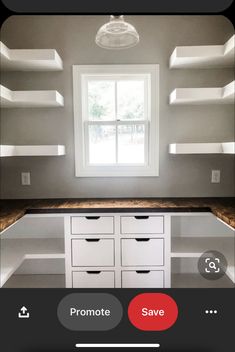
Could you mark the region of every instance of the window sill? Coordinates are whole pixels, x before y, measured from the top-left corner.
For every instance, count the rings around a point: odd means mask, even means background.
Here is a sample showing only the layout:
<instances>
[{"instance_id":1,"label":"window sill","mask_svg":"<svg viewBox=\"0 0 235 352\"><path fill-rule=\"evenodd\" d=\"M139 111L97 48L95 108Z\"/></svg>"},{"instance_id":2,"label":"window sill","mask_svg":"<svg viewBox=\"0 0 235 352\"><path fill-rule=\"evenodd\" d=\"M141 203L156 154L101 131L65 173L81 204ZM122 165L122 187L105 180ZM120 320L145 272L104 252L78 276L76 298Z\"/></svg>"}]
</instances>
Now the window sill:
<instances>
[{"instance_id":1,"label":"window sill","mask_svg":"<svg viewBox=\"0 0 235 352\"><path fill-rule=\"evenodd\" d=\"M99 170L78 170L77 169L75 177L158 177L160 172L156 169L149 169L149 170L145 168L144 170Z\"/></svg>"}]
</instances>

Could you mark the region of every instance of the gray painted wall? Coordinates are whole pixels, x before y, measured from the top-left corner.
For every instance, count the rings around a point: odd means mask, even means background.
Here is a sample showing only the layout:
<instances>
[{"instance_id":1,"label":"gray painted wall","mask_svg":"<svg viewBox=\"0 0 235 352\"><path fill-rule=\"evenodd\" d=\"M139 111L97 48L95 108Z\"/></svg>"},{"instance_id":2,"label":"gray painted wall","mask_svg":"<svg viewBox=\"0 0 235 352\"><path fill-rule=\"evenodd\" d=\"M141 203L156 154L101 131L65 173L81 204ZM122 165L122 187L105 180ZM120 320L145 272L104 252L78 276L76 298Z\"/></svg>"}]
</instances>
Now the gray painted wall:
<instances>
[{"instance_id":1,"label":"gray painted wall","mask_svg":"<svg viewBox=\"0 0 235 352\"><path fill-rule=\"evenodd\" d=\"M64 72L38 73L28 73L18 72L2 74L1 82L11 89L26 90L56 89L65 96L65 108L23 109L3 109L1 120L1 144L66 144L67 155L62 157L34 157L2 158L1 179L2 198L89 197L135 197L230 196L234 195L234 157L229 155L174 156L168 154L168 144L176 142L217 142L234 140L234 109L232 105L200 106L169 106L168 101L169 94L175 87L198 87L223 86L233 79L233 69L188 70L169 70L168 63L171 54L176 45L194 45L223 44L234 32L232 24L223 16L128 16L127 19L137 27L141 40L139 45L131 49L120 51L108 51L95 46L94 39L97 29L108 20L108 16L12 16L3 24L1 35L1 40L11 48L55 48L64 60ZM72 83L72 64L121 64L133 64L160 63L160 177L124 178L75 178L74 155ZM221 169L221 184L210 184L211 169ZM20 172L31 171L31 186L21 186Z\"/></svg>"}]
</instances>

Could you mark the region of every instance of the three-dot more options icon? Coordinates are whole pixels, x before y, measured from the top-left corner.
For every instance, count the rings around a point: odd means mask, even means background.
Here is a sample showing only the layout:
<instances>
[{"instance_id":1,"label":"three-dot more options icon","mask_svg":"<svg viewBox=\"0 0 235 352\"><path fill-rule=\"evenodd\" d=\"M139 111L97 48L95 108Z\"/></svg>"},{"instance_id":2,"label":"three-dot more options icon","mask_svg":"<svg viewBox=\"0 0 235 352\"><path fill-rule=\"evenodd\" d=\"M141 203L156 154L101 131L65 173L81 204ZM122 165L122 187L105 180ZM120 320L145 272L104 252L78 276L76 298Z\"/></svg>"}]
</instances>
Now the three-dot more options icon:
<instances>
[{"instance_id":1,"label":"three-dot more options icon","mask_svg":"<svg viewBox=\"0 0 235 352\"><path fill-rule=\"evenodd\" d=\"M203 312L207 315L217 315L218 314L218 310L216 309L207 309Z\"/></svg>"},{"instance_id":2,"label":"three-dot more options icon","mask_svg":"<svg viewBox=\"0 0 235 352\"><path fill-rule=\"evenodd\" d=\"M18 318L21 319L26 319L30 318L30 315L28 309L24 306L22 306L18 312Z\"/></svg>"},{"instance_id":3,"label":"three-dot more options icon","mask_svg":"<svg viewBox=\"0 0 235 352\"><path fill-rule=\"evenodd\" d=\"M202 254L198 261L198 268L199 272L205 279L212 280L217 280L221 278L226 273L227 267L227 261L224 255L221 253L217 251L212 250L208 250Z\"/></svg>"}]
</instances>

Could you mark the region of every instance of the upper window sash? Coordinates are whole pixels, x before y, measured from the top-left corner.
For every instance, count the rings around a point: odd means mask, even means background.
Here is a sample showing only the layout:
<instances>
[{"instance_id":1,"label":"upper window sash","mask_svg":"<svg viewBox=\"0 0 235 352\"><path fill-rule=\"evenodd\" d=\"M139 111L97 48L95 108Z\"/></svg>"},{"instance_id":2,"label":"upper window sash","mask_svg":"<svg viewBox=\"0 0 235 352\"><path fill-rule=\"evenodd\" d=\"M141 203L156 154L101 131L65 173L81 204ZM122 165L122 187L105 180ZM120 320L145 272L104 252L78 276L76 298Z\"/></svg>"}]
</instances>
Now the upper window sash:
<instances>
[{"instance_id":1,"label":"upper window sash","mask_svg":"<svg viewBox=\"0 0 235 352\"><path fill-rule=\"evenodd\" d=\"M144 108L143 119L151 121L151 98L150 94L151 88L151 74L125 74L119 75L114 73L110 75L99 74L95 75L83 74L81 76L82 98L82 121L100 121L98 120L93 120L89 118L89 111L88 90L88 86L89 82L96 81L113 81L115 84L114 101L115 109L113 119L107 120L108 121L116 121L114 120L129 121L126 119L121 119L118 115L117 107L118 103L117 92L117 83L124 81L144 81ZM141 121L138 119L128 119L131 121Z\"/></svg>"}]
</instances>

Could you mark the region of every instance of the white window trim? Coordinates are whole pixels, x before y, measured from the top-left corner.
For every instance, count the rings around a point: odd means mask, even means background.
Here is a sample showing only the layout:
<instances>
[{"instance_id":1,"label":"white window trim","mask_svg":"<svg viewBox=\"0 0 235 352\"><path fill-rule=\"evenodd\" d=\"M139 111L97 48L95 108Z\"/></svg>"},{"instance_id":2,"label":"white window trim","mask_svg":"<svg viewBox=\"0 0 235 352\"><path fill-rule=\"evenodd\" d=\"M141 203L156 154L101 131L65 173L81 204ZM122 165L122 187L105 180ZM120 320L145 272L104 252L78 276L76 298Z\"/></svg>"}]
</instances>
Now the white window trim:
<instances>
[{"instance_id":1,"label":"white window trim","mask_svg":"<svg viewBox=\"0 0 235 352\"><path fill-rule=\"evenodd\" d=\"M75 152L75 177L126 177L159 176L159 64L148 64L146 65L73 65L73 91L74 113L74 130ZM84 139L84 124L87 124L83 120L83 107L86 106L83 100L82 88L83 82L83 77L89 75L93 76L98 74L103 75L121 74L122 76L126 74L149 75L150 89L151 93L149 97L148 105L152 114L148 113L148 120L145 121L147 128L149 150L148 151L148 164L139 165L131 164L127 165L121 164L113 166L111 165L85 165L86 154ZM120 121L120 124L126 124L126 121ZM134 121L130 124L138 123L138 121ZM148 127L151 119L151 128Z\"/></svg>"}]
</instances>

